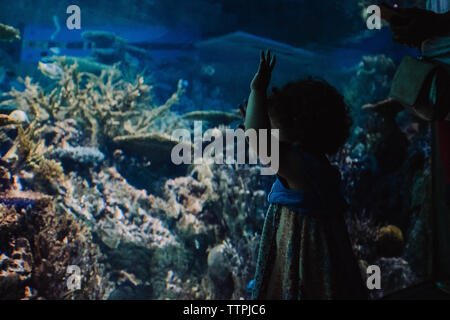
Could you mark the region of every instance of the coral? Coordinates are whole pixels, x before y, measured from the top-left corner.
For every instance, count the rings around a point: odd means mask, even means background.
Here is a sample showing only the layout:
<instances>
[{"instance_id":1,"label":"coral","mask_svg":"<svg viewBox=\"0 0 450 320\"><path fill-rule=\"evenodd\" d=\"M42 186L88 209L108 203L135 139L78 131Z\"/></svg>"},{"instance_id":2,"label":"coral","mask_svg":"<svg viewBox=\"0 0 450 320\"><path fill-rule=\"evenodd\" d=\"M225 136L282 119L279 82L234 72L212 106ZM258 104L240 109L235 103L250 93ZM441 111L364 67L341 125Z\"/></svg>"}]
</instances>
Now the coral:
<instances>
[{"instance_id":1,"label":"coral","mask_svg":"<svg viewBox=\"0 0 450 320\"><path fill-rule=\"evenodd\" d=\"M207 260L208 268L208 275L211 279L212 288L211 289L213 299L231 299L236 289L235 286L239 284L234 282L239 272L239 267L243 264L237 252L229 242L225 241L224 242L214 247L209 251ZM240 297L234 297L235 299Z\"/></svg>"},{"instance_id":2,"label":"coral","mask_svg":"<svg viewBox=\"0 0 450 320\"><path fill-rule=\"evenodd\" d=\"M157 133L146 133L144 134L137 134L115 137L113 140L117 147L132 155L144 156L155 164L165 163L170 162L172 148L178 144L186 144L189 149L193 147L187 142L182 142L173 138L168 135Z\"/></svg>"},{"instance_id":3,"label":"coral","mask_svg":"<svg viewBox=\"0 0 450 320\"><path fill-rule=\"evenodd\" d=\"M15 105L18 109L23 111L34 115L36 121L45 119L41 112L41 109L49 109L53 101L54 91L47 96L46 96L43 91L38 84L33 84L30 77L25 77L25 79L19 78L18 80L22 82L25 88L23 92L13 88L7 93L2 94L12 98L5 100L0 103L0 107L1 106Z\"/></svg>"},{"instance_id":4,"label":"coral","mask_svg":"<svg viewBox=\"0 0 450 320\"><path fill-rule=\"evenodd\" d=\"M36 206L41 207L47 205L50 201L50 197L44 194L38 192L28 191L23 191L11 189L0 193L0 203L1 203L7 206L14 206L16 209L25 208Z\"/></svg>"},{"instance_id":5,"label":"coral","mask_svg":"<svg viewBox=\"0 0 450 320\"><path fill-rule=\"evenodd\" d=\"M37 180L41 180L45 182L50 182L62 176L62 168L59 162L47 159L44 155L44 142L42 139L37 143L34 142L36 135L36 128L31 124L25 131L20 125L18 128L18 134L16 147L11 149L5 157L8 158L8 155L12 149L17 154L19 162L15 169L16 171L23 166L31 169L36 175Z\"/></svg>"},{"instance_id":6,"label":"coral","mask_svg":"<svg viewBox=\"0 0 450 320\"><path fill-rule=\"evenodd\" d=\"M372 293L375 299L393 291L427 279L431 271L431 227L429 219L431 210L431 178L430 145L431 137L429 127L424 123L410 116L392 101L386 100L395 66L390 58L383 56L364 57L344 91L351 106L355 125L351 137L346 145L332 160L341 170L345 195L350 205L346 220L355 255L366 265L379 265L382 271L382 290ZM384 100L383 104L360 106Z\"/></svg>"},{"instance_id":7,"label":"coral","mask_svg":"<svg viewBox=\"0 0 450 320\"><path fill-rule=\"evenodd\" d=\"M33 206L18 212L12 207L0 205L0 265L0 299L100 299L108 295L110 286L104 277L102 267L98 262L100 253L96 245L92 243L90 234L83 225L72 217L64 214L56 213L51 202L47 199L46 203L39 203L35 202ZM82 271L82 283L81 290L75 291L68 291L66 283L66 268L70 265L78 265Z\"/></svg>"},{"instance_id":8,"label":"coral","mask_svg":"<svg viewBox=\"0 0 450 320\"><path fill-rule=\"evenodd\" d=\"M174 231L177 235L199 259L204 259L199 261L197 267L203 270L210 264L213 273L202 274L201 280L196 281L201 284L201 291L208 297L225 297L238 299L245 296L245 289L254 274L258 241L259 237L257 233L263 222L264 216L265 195L259 173L259 168L255 166L241 166L237 168L231 165L214 165L200 164L192 167L190 176L168 180L165 186L165 193L163 199L168 199L160 207L168 218L174 220ZM214 273L215 261L220 261L221 252L231 252L232 259L224 258L228 262L220 268L228 270L221 277ZM225 280L230 291L220 293L219 289Z\"/></svg>"},{"instance_id":9,"label":"coral","mask_svg":"<svg viewBox=\"0 0 450 320\"><path fill-rule=\"evenodd\" d=\"M70 180L66 184L66 192L63 203L59 204L64 211L71 212L80 218L85 220L94 226L94 231L105 245L111 249L115 249L122 243L130 243L144 248L163 247L170 245L177 245L177 241L161 220L149 214L154 199L143 191L137 190L127 184L124 178L113 168L109 168L97 173L92 173L92 187L89 187L83 178L72 173L69 176ZM80 198L87 200L80 202Z\"/></svg>"},{"instance_id":10,"label":"coral","mask_svg":"<svg viewBox=\"0 0 450 320\"><path fill-rule=\"evenodd\" d=\"M236 121L242 120L242 116L239 114L221 111L213 110L204 110L200 111L194 111L184 114L183 117L184 119L202 121L207 121L214 125L224 124L226 125Z\"/></svg>"},{"instance_id":11,"label":"coral","mask_svg":"<svg viewBox=\"0 0 450 320\"><path fill-rule=\"evenodd\" d=\"M14 299L29 298L26 294L27 289L26 288L26 284L31 280L33 260L29 242L26 238L20 237L11 241L10 246L7 250L11 252L10 257L3 253L0 256L0 297L8 297L8 299ZM18 288L23 288L19 292Z\"/></svg>"},{"instance_id":12,"label":"coral","mask_svg":"<svg viewBox=\"0 0 450 320\"><path fill-rule=\"evenodd\" d=\"M346 221L347 227L350 231L349 234L354 252L355 256L359 259L367 260L372 261L377 257L374 249L375 247L375 239L377 227L373 219L363 212L359 215L361 216L356 215L347 217Z\"/></svg>"},{"instance_id":13,"label":"coral","mask_svg":"<svg viewBox=\"0 0 450 320\"><path fill-rule=\"evenodd\" d=\"M0 23L0 40L5 41L11 41L20 39L20 31L14 27L3 24Z\"/></svg>"},{"instance_id":14,"label":"coral","mask_svg":"<svg viewBox=\"0 0 450 320\"><path fill-rule=\"evenodd\" d=\"M381 288L378 290L371 290L370 295L373 298L380 298L386 295L395 291L403 289L418 284L420 280L417 276L413 271L407 261L401 258L397 258L381 258L375 261L374 264L380 267L382 273L381 280Z\"/></svg>"},{"instance_id":15,"label":"coral","mask_svg":"<svg viewBox=\"0 0 450 320\"><path fill-rule=\"evenodd\" d=\"M219 131L241 119L233 110L231 102L240 94L214 82L223 67L219 64L201 61L192 56L156 66L148 51L135 47L115 34L99 31L88 31L82 34L94 54L88 58L64 57L44 58L39 67L45 78L39 83L28 77L21 79L24 89L11 89L6 100L0 103L1 112L6 114L17 108L16 116L0 115L0 191L0 276L0 298L135 299L237 299L245 298L247 285L253 279L260 235L267 203L266 196L273 178L260 176L260 166L228 164L220 165L203 163L187 166L176 166L170 161L171 149L180 142L170 137L177 128L191 128L192 120L209 122L204 126ZM341 168L345 183L344 193L350 204L347 220L353 247L364 272L368 265L379 264L382 268L383 291L374 293L374 297L405 286L428 274L430 227L428 218L430 210L429 133L422 124L405 119L390 108L374 110L361 109L362 105L386 98L395 66L392 60L384 55L363 57L346 89L356 122L351 140L333 160ZM82 291L67 291L67 265L79 265L83 271ZM358 15L353 6L334 2L328 6L351 21ZM202 12L212 11L216 18L221 6L202 5ZM403 241L394 227L380 228L394 224L405 233ZM0 69L4 83L9 85L7 71ZM232 4L225 4L222 9L229 10ZM157 6L145 4L146 10ZM301 14L311 15L310 8ZM327 40L335 37L326 32ZM197 111L204 107L211 110Z\"/></svg>"},{"instance_id":16,"label":"coral","mask_svg":"<svg viewBox=\"0 0 450 320\"><path fill-rule=\"evenodd\" d=\"M18 120L15 119L3 114L0 114L0 127L6 126L12 124L17 124L19 123Z\"/></svg>"},{"instance_id":17,"label":"coral","mask_svg":"<svg viewBox=\"0 0 450 320\"><path fill-rule=\"evenodd\" d=\"M213 194L212 186L207 179L199 181L189 176L187 177L180 177L168 180L164 187L166 196L168 200L167 203L171 209L166 211L167 215L177 220L177 228L195 235L198 234L207 233L210 226L195 217L202 213L205 201L217 198L217 195Z\"/></svg>"},{"instance_id":18,"label":"coral","mask_svg":"<svg viewBox=\"0 0 450 320\"><path fill-rule=\"evenodd\" d=\"M39 130L40 133L47 146L51 146L58 147L64 149L67 144L76 146L81 144L82 137L82 133L78 128L77 123L74 119L70 118L63 121L58 121L51 125L44 124Z\"/></svg>"},{"instance_id":19,"label":"coral","mask_svg":"<svg viewBox=\"0 0 450 320\"><path fill-rule=\"evenodd\" d=\"M88 72L80 72L78 64L67 64L63 59L60 63L63 72L61 78L53 90L46 94L39 85L32 83L31 78L27 77L22 81L25 87L24 91L12 89L8 94L12 98L4 101L0 105L16 104L19 109L34 115L34 121L42 121L48 119L52 121L63 121L69 118L73 119L86 131L90 132L89 140L91 145L95 146L104 142L108 142L115 137L130 134L140 134L164 130L169 133L179 125L176 120L171 126L155 124L157 119L165 117L173 104L177 103L186 90L182 85L162 106L148 107L152 102L150 91L152 87L144 83L143 77L138 76L133 84L119 79L120 72L114 68L103 69L98 76Z\"/></svg>"},{"instance_id":20,"label":"coral","mask_svg":"<svg viewBox=\"0 0 450 320\"><path fill-rule=\"evenodd\" d=\"M397 227L393 225L388 225L377 230L375 238L378 254L381 257L398 257L402 255L405 245L402 231Z\"/></svg>"},{"instance_id":21,"label":"coral","mask_svg":"<svg viewBox=\"0 0 450 320\"><path fill-rule=\"evenodd\" d=\"M57 148L52 151L51 157L55 158L62 162L62 163L66 162L78 164L85 166L96 166L100 164L105 158L104 154L96 148L92 147L83 147L79 146L77 147L73 147L68 144L66 144L64 148Z\"/></svg>"},{"instance_id":22,"label":"coral","mask_svg":"<svg viewBox=\"0 0 450 320\"><path fill-rule=\"evenodd\" d=\"M363 56L361 62L357 65L357 70L349 82L345 87L343 91L345 97L349 102L351 109L351 113L354 120L359 121L359 118L365 119L368 115L361 108L361 106L383 100L387 98L390 90L391 81L396 69L396 67L392 59L384 55L377 55L375 56Z\"/></svg>"}]
</instances>

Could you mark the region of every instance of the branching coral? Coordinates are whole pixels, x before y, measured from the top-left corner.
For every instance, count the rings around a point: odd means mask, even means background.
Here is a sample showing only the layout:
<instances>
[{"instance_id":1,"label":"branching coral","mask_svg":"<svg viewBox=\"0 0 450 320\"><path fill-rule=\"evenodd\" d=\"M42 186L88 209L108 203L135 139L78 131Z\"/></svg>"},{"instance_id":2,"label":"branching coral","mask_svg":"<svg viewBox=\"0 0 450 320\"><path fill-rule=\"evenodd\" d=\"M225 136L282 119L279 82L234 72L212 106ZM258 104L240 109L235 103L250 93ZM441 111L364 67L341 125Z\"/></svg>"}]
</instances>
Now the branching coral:
<instances>
[{"instance_id":1,"label":"branching coral","mask_svg":"<svg viewBox=\"0 0 450 320\"><path fill-rule=\"evenodd\" d=\"M24 130L19 124L17 138L15 144L3 158L7 159L11 157L16 153L18 157L18 161L12 163L13 169L18 170L24 167L31 169L35 173L38 180L49 182L60 177L63 172L60 163L53 160L47 159L44 155L44 140L40 140L36 144L36 129L33 124Z\"/></svg>"},{"instance_id":2,"label":"branching coral","mask_svg":"<svg viewBox=\"0 0 450 320\"><path fill-rule=\"evenodd\" d=\"M3 127L12 124L18 124L19 122L11 117L6 115L0 114L0 127Z\"/></svg>"},{"instance_id":3,"label":"branching coral","mask_svg":"<svg viewBox=\"0 0 450 320\"><path fill-rule=\"evenodd\" d=\"M138 76L133 84L119 79L120 73L116 68L110 68L102 70L100 75L78 71L77 64L66 65L62 59L61 66L63 72L60 80L52 91L47 93L37 84L33 84L29 76L22 81L25 87L24 92L13 89L6 95L13 97L0 104L15 104L22 110L32 113L37 121L48 118L52 121L60 121L70 118L76 119L90 134L89 140L91 145L95 146L114 137L127 134L139 134L155 130L152 126L156 119L164 117L169 111L171 106L176 103L185 90L182 86L168 99L166 103L158 107L152 107L152 98L150 92L152 87L144 83L143 77ZM164 129L169 132L176 125L176 121L172 127Z\"/></svg>"}]
</instances>

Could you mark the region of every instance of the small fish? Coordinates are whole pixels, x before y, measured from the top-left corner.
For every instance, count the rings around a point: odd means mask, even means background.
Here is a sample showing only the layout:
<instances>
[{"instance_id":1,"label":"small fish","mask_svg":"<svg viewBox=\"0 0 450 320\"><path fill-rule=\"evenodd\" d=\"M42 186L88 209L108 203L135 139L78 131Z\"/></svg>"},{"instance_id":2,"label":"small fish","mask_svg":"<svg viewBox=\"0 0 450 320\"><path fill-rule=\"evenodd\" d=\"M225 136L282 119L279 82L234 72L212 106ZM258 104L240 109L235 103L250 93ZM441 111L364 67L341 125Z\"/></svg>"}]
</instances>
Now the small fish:
<instances>
[{"instance_id":1,"label":"small fish","mask_svg":"<svg viewBox=\"0 0 450 320\"><path fill-rule=\"evenodd\" d=\"M14 121L23 122L27 122L28 124L29 120L27 115L24 111L20 110L14 110L14 111L10 113L9 118Z\"/></svg>"},{"instance_id":2,"label":"small fish","mask_svg":"<svg viewBox=\"0 0 450 320\"><path fill-rule=\"evenodd\" d=\"M49 50L52 54L56 55L60 55L61 53L61 49L58 47L51 47L50 49L49 47Z\"/></svg>"},{"instance_id":3,"label":"small fish","mask_svg":"<svg viewBox=\"0 0 450 320\"><path fill-rule=\"evenodd\" d=\"M203 74L207 75L208 76L212 76L214 75L216 71L214 67L211 65L203 65L201 69Z\"/></svg>"},{"instance_id":4,"label":"small fish","mask_svg":"<svg viewBox=\"0 0 450 320\"><path fill-rule=\"evenodd\" d=\"M187 88L189 86L189 82L188 80L180 79L179 79L177 87L178 87L178 90L182 90Z\"/></svg>"},{"instance_id":5,"label":"small fish","mask_svg":"<svg viewBox=\"0 0 450 320\"><path fill-rule=\"evenodd\" d=\"M54 80L61 79L64 72L62 68L56 63L45 63L39 62L39 64L38 68L43 74L49 78Z\"/></svg>"}]
</instances>

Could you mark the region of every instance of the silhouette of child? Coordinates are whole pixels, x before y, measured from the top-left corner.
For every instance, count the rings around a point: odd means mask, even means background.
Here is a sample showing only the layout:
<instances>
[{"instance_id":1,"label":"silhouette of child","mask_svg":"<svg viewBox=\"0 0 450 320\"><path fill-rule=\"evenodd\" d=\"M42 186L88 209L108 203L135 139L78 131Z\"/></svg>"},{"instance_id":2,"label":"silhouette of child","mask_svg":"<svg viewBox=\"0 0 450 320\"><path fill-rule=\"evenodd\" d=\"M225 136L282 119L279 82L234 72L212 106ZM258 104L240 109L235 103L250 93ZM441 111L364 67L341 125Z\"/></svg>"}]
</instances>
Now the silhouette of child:
<instances>
[{"instance_id":1,"label":"silhouette of child","mask_svg":"<svg viewBox=\"0 0 450 320\"><path fill-rule=\"evenodd\" d=\"M279 129L279 168L275 182L268 197L270 205L266 217L262 233L252 296L255 299L348 299L367 298L367 293L361 278L361 272L352 251L344 219L344 212L347 205L339 190L340 176L339 171L330 164L326 155L336 153L348 138L351 121L342 95L325 81L309 79L288 83L280 90L275 89L269 98L266 94L276 59L269 51L261 54L259 69L251 83L251 90L245 116L245 129Z\"/></svg>"}]
</instances>

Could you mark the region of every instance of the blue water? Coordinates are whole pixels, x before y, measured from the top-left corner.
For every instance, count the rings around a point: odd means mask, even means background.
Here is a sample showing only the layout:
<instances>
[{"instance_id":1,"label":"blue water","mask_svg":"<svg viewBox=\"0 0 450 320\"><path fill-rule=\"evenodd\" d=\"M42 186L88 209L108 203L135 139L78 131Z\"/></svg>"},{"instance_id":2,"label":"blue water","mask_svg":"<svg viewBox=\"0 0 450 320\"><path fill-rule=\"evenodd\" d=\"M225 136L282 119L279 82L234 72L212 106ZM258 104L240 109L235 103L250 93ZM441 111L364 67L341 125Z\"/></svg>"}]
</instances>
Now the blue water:
<instances>
[{"instance_id":1,"label":"blue water","mask_svg":"<svg viewBox=\"0 0 450 320\"><path fill-rule=\"evenodd\" d=\"M260 177L258 166L213 165L209 167L176 165L170 159L172 143L166 139L178 128L192 131L194 121L185 115L193 111L220 111L225 120L202 114L203 129L237 128L244 121L236 116L237 106L248 98L250 82L258 68L260 51L270 49L278 57L270 85L279 88L289 81L312 76L326 79L344 95L354 120L351 135L345 148L330 160L339 167L346 186L344 195L351 205L348 221L354 249L361 264L383 263L392 286L373 295L377 297L427 278L426 253L416 253L415 247L427 248L420 235L428 235L423 214L417 207L428 187L430 138L427 125L402 112L398 123L374 112L362 110L361 105L387 99L393 74L404 55L417 56L419 51L393 43L390 29L367 30L358 1L247 0L154 0L76 1L81 10L81 29L69 30L66 26L68 1L41 0L35 1L16 0L1 4L0 22L18 28L21 40L0 42L0 101L12 100L0 107L2 120L14 110L24 112L30 120L22 123L25 128L36 127L29 139L38 147L29 152L36 157L26 158L26 151L12 157L20 132L16 124L0 129L0 157L1 178L1 203L38 218L38 198L41 193L51 195L58 217L71 217L84 226L91 237L79 237L81 244L70 236L80 231L58 231L58 246L51 242L48 259L58 267L84 260L83 271L97 273L107 293L89 287L87 296L77 293L71 298L132 299L235 299L248 297L253 284L256 254L267 207L267 194L275 177ZM379 256L379 245L370 237L380 226L397 225L404 233L408 251L393 257ZM60 281L36 275L32 271L29 280L33 297L57 298L67 293L64 285L39 281ZM12 232L0 239L0 253L10 254L13 239L24 238L34 244L34 232L53 230L56 226L34 226L27 229ZM43 159L59 164L63 179L45 179ZM82 33L98 31L107 39L85 40ZM15 297L23 297L23 283L12 291ZM35 247L31 246L30 256L43 259ZM78 68L68 69L67 60L77 61ZM63 292L49 293L46 288L64 288ZM398 148L387 149L390 141L398 142ZM85 251L91 243L99 254Z\"/></svg>"}]
</instances>

